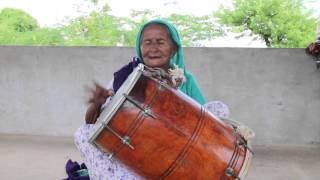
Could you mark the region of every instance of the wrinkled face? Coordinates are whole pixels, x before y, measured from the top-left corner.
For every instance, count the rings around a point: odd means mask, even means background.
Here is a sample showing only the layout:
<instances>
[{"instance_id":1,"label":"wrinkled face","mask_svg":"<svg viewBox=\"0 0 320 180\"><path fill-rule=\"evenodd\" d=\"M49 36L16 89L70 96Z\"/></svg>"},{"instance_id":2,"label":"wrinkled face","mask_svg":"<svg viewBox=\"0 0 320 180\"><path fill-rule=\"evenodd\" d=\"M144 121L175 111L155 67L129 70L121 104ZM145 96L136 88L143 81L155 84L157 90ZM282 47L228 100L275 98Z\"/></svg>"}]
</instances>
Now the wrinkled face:
<instances>
[{"instance_id":1,"label":"wrinkled face","mask_svg":"<svg viewBox=\"0 0 320 180\"><path fill-rule=\"evenodd\" d=\"M144 29L144 30L142 34L141 45L140 47L143 60L146 65L150 67L157 67L162 68L166 70L169 68L169 61L172 56L173 56L177 49L173 42L172 41L166 28L158 24L153 24L148 26Z\"/></svg>"}]
</instances>

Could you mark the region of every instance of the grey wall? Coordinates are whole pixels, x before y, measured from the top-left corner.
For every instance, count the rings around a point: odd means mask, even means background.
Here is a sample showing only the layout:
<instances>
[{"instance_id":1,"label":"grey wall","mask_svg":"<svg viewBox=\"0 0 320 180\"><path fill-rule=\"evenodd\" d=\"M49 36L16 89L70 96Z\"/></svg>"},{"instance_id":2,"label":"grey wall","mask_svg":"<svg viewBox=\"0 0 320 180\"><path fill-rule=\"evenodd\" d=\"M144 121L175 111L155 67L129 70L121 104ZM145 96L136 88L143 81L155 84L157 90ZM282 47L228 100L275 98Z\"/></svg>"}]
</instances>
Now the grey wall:
<instances>
[{"instance_id":1,"label":"grey wall","mask_svg":"<svg viewBox=\"0 0 320 180\"><path fill-rule=\"evenodd\" d=\"M231 117L246 124L256 132L255 144L316 144L320 143L320 81L320 71L316 69L310 57L306 56L303 49L258 49L236 48L185 48L185 61L189 70L195 75L207 100L220 100L229 105L231 112ZM134 54L133 48L98 47L9 47L0 47L0 133L71 136L77 127L84 122L84 116L89 93L83 87L92 85L93 80L106 85L111 78L112 73L128 61Z\"/></svg>"}]
</instances>

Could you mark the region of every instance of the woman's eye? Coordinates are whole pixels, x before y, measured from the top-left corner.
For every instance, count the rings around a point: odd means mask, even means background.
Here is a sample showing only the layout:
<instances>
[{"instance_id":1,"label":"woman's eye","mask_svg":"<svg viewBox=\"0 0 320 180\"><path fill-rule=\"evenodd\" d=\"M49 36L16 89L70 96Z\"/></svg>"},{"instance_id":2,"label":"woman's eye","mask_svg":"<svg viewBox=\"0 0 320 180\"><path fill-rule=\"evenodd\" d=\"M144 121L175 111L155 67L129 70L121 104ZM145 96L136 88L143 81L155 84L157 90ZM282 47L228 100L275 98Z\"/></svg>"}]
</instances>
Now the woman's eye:
<instances>
[{"instance_id":1,"label":"woman's eye","mask_svg":"<svg viewBox=\"0 0 320 180\"><path fill-rule=\"evenodd\" d=\"M150 41L144 41L143 44L148 45L152 42Z\"/></svg>"}]
</instances>

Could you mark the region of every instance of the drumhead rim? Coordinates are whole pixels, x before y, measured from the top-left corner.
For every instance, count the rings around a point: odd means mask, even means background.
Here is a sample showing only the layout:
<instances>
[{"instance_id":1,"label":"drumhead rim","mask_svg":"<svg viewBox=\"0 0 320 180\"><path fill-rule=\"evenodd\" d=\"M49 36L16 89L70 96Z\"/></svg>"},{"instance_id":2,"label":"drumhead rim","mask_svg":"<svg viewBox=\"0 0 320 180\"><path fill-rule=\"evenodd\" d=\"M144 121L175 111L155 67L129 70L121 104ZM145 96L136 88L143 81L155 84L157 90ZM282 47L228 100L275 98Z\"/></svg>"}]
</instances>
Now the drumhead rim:
<instances>
[{"instance_id":1,"label":"drumhead rim","mask_svg":"<svg viewBox=\"0 0 320 180\"><path fill-rule=\"evenodd\" d=\"M89 138L89 143L96 145L95 144L95 140L97 137L101 132L107 125L117 111L124 102L126 98L125 99L124 93L128 94L133 88L136 83L140 77L144 69L144 65L140 63L133 71L129 76L127 79L112 98L111 100L106 107L101 113L98 119L96 124L94 125L96 130Z\"/></svg>"},{"instance_id":2,"label":"drumhead rim","mask_svg":"<svg viewBox=\"0 0 320 180\"><path fill-rule=\"evenodd\" d=\"M245 179L248 173L248 172L251 162L253 156L252 152L250 152L247 148L246 153L246 154L244 162L239 173L239 176L237 176L241 179ZM251 150L251 145L250 141L247 141L247 145Z\"/></svg>"}]
</instances>

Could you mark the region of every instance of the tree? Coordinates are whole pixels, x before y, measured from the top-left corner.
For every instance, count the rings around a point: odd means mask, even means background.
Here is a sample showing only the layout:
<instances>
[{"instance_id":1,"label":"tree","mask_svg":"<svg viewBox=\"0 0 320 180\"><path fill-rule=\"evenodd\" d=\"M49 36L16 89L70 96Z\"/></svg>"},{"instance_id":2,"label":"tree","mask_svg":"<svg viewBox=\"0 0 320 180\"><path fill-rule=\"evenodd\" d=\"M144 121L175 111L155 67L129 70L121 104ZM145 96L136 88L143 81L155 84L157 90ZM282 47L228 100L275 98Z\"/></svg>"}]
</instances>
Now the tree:
<instances>
[{"instance_id":1,"label":"tree","mask_svg":"<svg viewBox=\"0 0 320 180\"><path fill-rule=\"evenodd\" d=\"M63 40L62 36L60 34L59 30L47 28L40 28L36 20L32 16L25 12L19 9L5 8L0 11L0 44L3 45L54 45L61 44Z\"/></svg>"},{"instance_id":2,"label":"tree","mask_svg":"<svg viewBox=\"0 0 320 180\"><path fill-rule=\"evenodd\" d=\"M18 32L22 32L31 31L39 27L37 21L31 16L25 12L21 10L12 8L6 8L0 11L0 21L1 25L6 26L11 30Z\"/></svg>"},{"instance_id":3,"label":"tree","mask_svg":"<svg viewBox=\"0 0 320 180\"><path fill-rule=\"evenodd\" d=\"M249 30L252 35L258 35L265 42L268 47L305 47L314 40L315 35L316 19L312 17L312 13L303 6L303 0L233 0L233 7L229 8L221 7L220 10L213 15L217 17L220 23L233 27L233 29L239 32L245 32Z\"/></svg>"},{"instance_id":4,"label":"tree","mask_svg":"<svg viewBox=\"0 0 320 180\"><path fill-rule=\"evenodd\" d=\"M208 16L199 16L185 15L171 14L167 19L174 23L176 25L181 37L183 41L184 46L203 46L203 42L206 41L210 41L219 36L223 35L224 33L220 24L216 23L214 19L212 17Z\"/></svg>"},{"instance_id":5,"label":"tree","mask_svg":"<svg viewBox=\"0 0 320 180\"><path fill-rule=\"evenodd\" d=\"M105 14L101 12L97 12L93 11L87 16L82 16L71 20L70 24L61 28L61 30L66 42L66 45L88 45L103 46L101 45L108 46L116 46L120 39L120 34L118 26L118 21L116 17Z\"/></svg>"},{"instance_id":6,"label":"tree","mask_svg":"<svg viewBox=\"0 0 320 180\"><path fill-rule=\"evenodd\" d=\"M133 17L117 17L110 14L111 9L106 3L102 9L96 9L88 15L83 15L79 17L72 19L71 20L68 25L62 27L62 32L66 40L66 45L92 45L99 46L103 45L106 46L134 46L135 40L135 36L138 31L141 24L146 21L147 17L152 16L153 12L147 10L143 11L133 11L131 15ZM94 3L96 3L99 1L95 1L89 0Z\"/></svg>"},{"instance_id":7,"label":"tree","mask_svg":"<svg viewBox=\"0 0 320 180\"><path fill-rule=\"evenodd\" d=\"M97 5L100 0L85 0L95 4L95 9L89 14L84 14L78 17L69 20L68 24L52 28L49 27L41 28L33 17L21 10L15 9L5 9L1 11L0 18L0 44L5 45L68 45L75 46L79 45L92 46L135 46L136 36L142 24L152 19L159 18L170 20L175 24L181 36L184 46L202 46L204 41L209 41L222 34L220 26L216 24L211 16L202 16L198 17L189 15L172 14L166 17L162 17L149 10L133 11L129 17L117 17L110 14L111 8L106 4L101 8Z\"/></svg>"},{"instance_id":8,"label":"tree","mask_svg":"<svg viewBox=\"0 0 320 180\"><path fill-rule=\"evenodd\" d=\"M63 27L63 32L67 45L96 45L119 46L135 46L136 36L142 24L143 24L151 19L160 18L172 21L177 27L182 39L184 46L202 46L204 41L209 41L218 36L222 35L223 33L219 24L215 23L211 16L202 16L198 17L190 15L186 15L172 14L166 17L162 17L149 10L133 10L130 15L130 17L117 17L110 15L111 7L106 3L102 9L96 8L92 13L87 16L85 15L71 20L69 25ZM99 0L86 0L96 5L98 4Z\"/></svg>"},{"instance_id":9,"label":"tree","mask_svg":"<svg viewBox=\"0 0 320 180\"><path fill-rule=\"evenodd\" d=\"M75 19L71 20L70 24L63 28L63 33L68 45L96 45L119 46L135 46L136 36L141 25L152 19L159 18L162 16L156 14L152 11L148 10L134 11L133 10L129 17L116 17L109 14L110 8L103 8L102 10L93 12L87 16L82 16ZM198 17L189 15L172 14L167 17L161 17L165 19L169 20L175 24L181 36L184 46L201 46L203 41L208 41L223 34L219 25L215 23L210 16L202 16Z\"/></svg>"}]
</instances>

